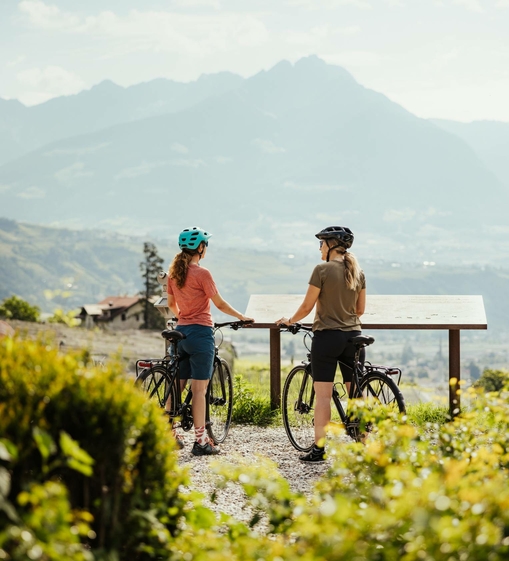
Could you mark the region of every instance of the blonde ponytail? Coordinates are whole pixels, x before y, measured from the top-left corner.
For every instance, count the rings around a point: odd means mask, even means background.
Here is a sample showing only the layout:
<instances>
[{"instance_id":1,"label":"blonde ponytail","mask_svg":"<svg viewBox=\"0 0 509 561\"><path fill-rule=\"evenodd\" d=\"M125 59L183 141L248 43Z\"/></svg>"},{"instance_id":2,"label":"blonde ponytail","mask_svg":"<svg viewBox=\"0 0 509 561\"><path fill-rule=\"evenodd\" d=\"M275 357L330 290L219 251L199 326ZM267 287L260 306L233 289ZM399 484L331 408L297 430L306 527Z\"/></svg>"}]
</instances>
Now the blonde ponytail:
<instances>
[{"instance_id":1,"label":"blonde ponytail","mask_svg":"<svg viewBox=\"0 0 509 561\"><path fill-rule=\"evenodd\" d=\"M355 256L351 253L344 251L345 276L346 284L348 289L358 291L361 287L361 269L359 264Z\"/></svg>"}]
</instances>

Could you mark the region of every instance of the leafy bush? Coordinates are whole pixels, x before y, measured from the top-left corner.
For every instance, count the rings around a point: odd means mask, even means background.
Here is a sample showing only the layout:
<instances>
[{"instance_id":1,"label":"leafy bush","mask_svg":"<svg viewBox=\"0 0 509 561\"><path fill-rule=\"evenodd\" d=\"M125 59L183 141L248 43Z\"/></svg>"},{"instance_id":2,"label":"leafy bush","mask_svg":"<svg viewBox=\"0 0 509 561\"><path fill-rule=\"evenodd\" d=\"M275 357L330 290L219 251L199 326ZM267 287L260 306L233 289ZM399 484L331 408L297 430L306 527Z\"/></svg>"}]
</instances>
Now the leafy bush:
<instances>
[{"instance_id":1,"label":"leafy bush","mask_svg":"<svg viewBox=\"0 0 509 561\"><path fill-rule=\"evenodd\" d=\"M509 558L509 451L509 394L499 398L478 396L476 410L459 416L444 425L429 423L422 431L398 418L378 418L365 409L363 421L372 423L375 428L365 445L331 439L327 449L331 464L324 477L319 480L310 499L292 490L271 462L261 460L255 465L235 464L216 467L226 485L233 479L243 486L253 513L250 525L258 530L257 538L233 523L226 534L230 539L227 551L230 559L300 559L307 561L316 559L339 560L344 559L378 561L398 559L405 561L504 560ZM189 536L182 534L177 541L185 542ZM186 543L178 543L181 550L186 551Z\"/></svg>"},{"instance_id":2,"label":"leafy bush","mask_svg":"<svg viewBox=\"0 0 509 561\"><path fill-rule=\"evenodd\" d=\"M76 318L76 316L79 312L79 310L71 310L67 311L67 312L60 308L56 308L53 313L53 315L48 318L48 323L54 323L67 325L69 327L75 327L80 325L81 320Z\"/></svg>"},{"instance_id":3,"label":"leafy bush","mask_svg":"<svg viewBox=\"0 0 509 561\"><path fill-rule=\"evenodd\" d=\"M499 370L485 369L482 374L480 378L474 383L474 387L481 388L487 392L497 392L503 389L509 382L509 372L504 370Z\"/></svg>"},{"instance_id":4,"label":"leafy bush","mask_svg":"<svg viewBox=\"0 0 509 561\"><path fill-rule=\"evenodd\" d=\"M278 415L278 412L271 410L270 400L266 397L256 395L253 386L244 381L242 375L235 375L234 381L233 394L232 423L241 424L251 424L264 427L270 425Z\"/></svg>"},{"instance_id":5,"label":"leafy bush","mask_svg":"<svg viewBox=\"0 0 509 561\"><path fill-rule=\"evenodd\" d=\"M37 306L33 306L24 300L15 295L5 299L0 306L0 317L3 317L7 319L19 320L32 322L36 322L39 320L40 310Z\"/></svg>"},{"instance_id":6,"label":"leafy bush","mask_svg":"<svg viewBox=\"0 0 509 561\"><path fill-rule=\"evenodd\" d=\"M75 512L90 513L90 529L85 532L85 539L96 559L149 559L168 554L168 548L184 510L184 501L177 490L187 479L177 465L169 430L156 407L126 379L120 367L114 364L101 368L86 366L84 355L74 354L61 355L54 347L40 341L21 341L15 338L0 340L0 435L16 447L8 461L1 457L4 471L8 469L9 488L3 499L16 511L15 520L0 512L0 535L10 559L17 559L19 543L11 537L17 532L24 539L29 536L68 535L67 528L79 533ZM38 538L36 552L44 551L44 539ZM60 559L43 553L34 559ZM23 535L24 524L31 529ZM54 518L48 517L45 512L55 513Z\"/></svg>"}]
</instances>

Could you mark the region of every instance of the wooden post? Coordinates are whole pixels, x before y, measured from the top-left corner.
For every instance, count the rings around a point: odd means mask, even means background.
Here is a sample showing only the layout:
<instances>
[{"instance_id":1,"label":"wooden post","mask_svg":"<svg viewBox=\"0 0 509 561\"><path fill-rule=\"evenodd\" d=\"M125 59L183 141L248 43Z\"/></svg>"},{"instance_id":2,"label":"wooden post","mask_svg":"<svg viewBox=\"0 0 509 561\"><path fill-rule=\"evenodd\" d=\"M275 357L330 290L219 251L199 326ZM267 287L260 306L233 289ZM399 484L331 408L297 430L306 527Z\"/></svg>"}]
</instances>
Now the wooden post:
<instances>
[{"instance_id":1,"label":"wooden post","mask_svg":"<svg viewBox=\"0 0 509 561\"><path fill-rule=\"evenodd\" d=\"M275 329L270 329L270 401L272 410L279 409L281 396L281 340L279 327Z\"/></svg>"},{"instance_id":2,"label":"wooden post","mask_svg":"<svg viewBox=\"0 0 509 561\"><path fill-rule=\"evenodd\" d=\"M460 329L451 329L449 332L449 405L451 417L453 417L459 414L461 406L461 400L459 392L460 388ZM455 381L451 383L452 379Z\"/></svg>"}]
</instances>

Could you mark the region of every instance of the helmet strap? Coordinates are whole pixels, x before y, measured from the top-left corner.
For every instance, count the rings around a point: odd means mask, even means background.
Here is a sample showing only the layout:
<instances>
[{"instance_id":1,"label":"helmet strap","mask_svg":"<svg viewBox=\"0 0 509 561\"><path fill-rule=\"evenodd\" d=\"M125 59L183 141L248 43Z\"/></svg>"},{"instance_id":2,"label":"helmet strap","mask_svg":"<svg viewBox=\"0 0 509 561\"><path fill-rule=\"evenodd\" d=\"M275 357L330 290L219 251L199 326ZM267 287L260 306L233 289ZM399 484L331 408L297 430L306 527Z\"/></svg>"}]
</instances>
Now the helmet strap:
<instances>
[{"instance_id":1,"label":"helmet strap","mask_svg":"<svg viewBox=\"0 0 509 561\"><path fill-rule=\"evenodd\" d=\"M330 258L330 252L338 248L342 248L343 246L340 244L335 245L337 246L329 247L328 245L329 249L327 254L327 258L326 261L329 262ZM345 252L346 254L346 251Z\"/></svg>"}]
</instances>

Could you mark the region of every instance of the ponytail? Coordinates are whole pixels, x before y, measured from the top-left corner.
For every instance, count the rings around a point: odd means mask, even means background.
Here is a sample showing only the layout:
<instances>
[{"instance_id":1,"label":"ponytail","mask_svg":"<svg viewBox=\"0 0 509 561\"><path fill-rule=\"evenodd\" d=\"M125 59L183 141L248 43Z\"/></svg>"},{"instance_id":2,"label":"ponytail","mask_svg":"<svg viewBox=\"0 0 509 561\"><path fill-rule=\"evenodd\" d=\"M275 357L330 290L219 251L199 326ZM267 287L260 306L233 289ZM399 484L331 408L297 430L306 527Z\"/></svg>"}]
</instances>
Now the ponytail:
<instances>
[{"instance_id":1,"label":"ponytail","mask_svg":"<svg viewBox=\"0 0 509 561\"><path fill-rule=\"evenodd\" d=\"M195 252L191 252L187 250L183 250L175 256L169 268L169 277L175 281L177 288L182 289L185 283L188 271L189 266Z\"/></svg>"},{"instance_id":2,"label":"ponytail","mask_svg":"<svg viewBox=\"0 0 509 561\"><path fill-rule=\"evenodd\" d=\"M359 264L355 256L351 253L344 251L345 276L346 284L348 289L358 291L361 286L361 269Z\"/></svg>"}]
</instances>

